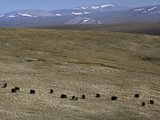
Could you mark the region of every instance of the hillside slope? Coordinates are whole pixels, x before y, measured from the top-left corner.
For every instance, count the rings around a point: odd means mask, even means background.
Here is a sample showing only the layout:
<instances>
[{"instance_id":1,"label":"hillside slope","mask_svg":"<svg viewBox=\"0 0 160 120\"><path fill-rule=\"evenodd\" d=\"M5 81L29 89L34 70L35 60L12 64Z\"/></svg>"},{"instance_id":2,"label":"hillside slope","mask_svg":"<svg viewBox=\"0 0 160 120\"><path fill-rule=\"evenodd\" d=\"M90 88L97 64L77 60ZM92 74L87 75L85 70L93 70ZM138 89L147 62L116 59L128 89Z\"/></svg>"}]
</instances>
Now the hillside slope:
<instances>
[{"instance_id":1,"label":"hillside slope","mask_svg":"<svg viewBox=\"0 0 160 120\"><path fill-rule=\"evenodd\" d=\"M104 31L118 32L135 33L149 34L154 35L160 35L160 21L153 21L151 22L135 22L119 23L115 23L101 24L79 25L57 25L41 26L35 27L33 28L48 29L52 29L69 30L87 30Z\"/></svg>"},{"instance_id":2,"label":"hillside slope","mask_svg":"<svg viewBox=\"0 0 160 120\"><path fill-rule=\"evenodd\" d=\"M96 120L100 119L119 120L160 120L160 101L159 90L160 82L160 37L156 36L123 33L87 31L74 31L31 29L26 29L0 28L0 76L0 84L8 83L7 88L0 88L0 119L5 120L13 119L20 120L54 120L69 120L73 119L80 120ZM10 89L16 86L20 87L20 91L12 94ZM67 94L68 98L66 99L61 99L60 96L62 93ZM76 101L70 99L72 94L80 98ZM36 89L36 95L29 94L30 89ZM111 96L116 96L119 98L115 101L111 101ZM101 98L95 98L96 93L101 93ZM86 99L80 99L82 94L86 94ZM138 99L133 96L137 93L141 95ZM149 100L154 100L156 104L149 104ZM50 89L54 89L54 93L50 94L48 93ZM144 100L146 106L142 107L141 104Z\"/></svg>"}]
</instances>

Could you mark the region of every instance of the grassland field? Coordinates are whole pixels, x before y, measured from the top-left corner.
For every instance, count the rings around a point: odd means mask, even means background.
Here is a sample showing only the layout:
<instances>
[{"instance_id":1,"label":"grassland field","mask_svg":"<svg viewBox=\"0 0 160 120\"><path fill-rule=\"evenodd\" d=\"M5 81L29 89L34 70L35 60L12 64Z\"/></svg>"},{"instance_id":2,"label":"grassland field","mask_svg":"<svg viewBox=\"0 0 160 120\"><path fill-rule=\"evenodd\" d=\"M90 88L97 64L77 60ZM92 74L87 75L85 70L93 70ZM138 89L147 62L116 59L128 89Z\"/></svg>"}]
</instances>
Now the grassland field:
<instances>
[{"instance_id":1,"label":"grassland field","mask_svg":"<svg viewBox=\"0 0 160 120\"><path fill-rule=\"evenodd\" d=\"M0 85L3 86L4 82L8 84L7 88L0 87L0 119L4 120L81 120L160 120L160 41L160 36L141 34L135 34L115 32L99 31L88 31L40 29L24 28L0 28ZM12 94L10 89L16 86L20 87L20 91ZM80 98L76 101L70 100L72 94ZM60 96L62 93L67 94L68 99L61 99ZM36 95L29 94L30 89L36 90ZM119 98L115 101L111 101L111 96L116 96ZM101 98L95 98L96 93L101 94ZM86 94L86 99L80 99L82 94ZM137 99L133 96L137 93L141 96ZM154 100L155 104L149 104L149 100ZM147 104L143 107L140 105L143 101ZM48 93L50 89L54 90L53 94Z\"/></svg>"}]
</instances>

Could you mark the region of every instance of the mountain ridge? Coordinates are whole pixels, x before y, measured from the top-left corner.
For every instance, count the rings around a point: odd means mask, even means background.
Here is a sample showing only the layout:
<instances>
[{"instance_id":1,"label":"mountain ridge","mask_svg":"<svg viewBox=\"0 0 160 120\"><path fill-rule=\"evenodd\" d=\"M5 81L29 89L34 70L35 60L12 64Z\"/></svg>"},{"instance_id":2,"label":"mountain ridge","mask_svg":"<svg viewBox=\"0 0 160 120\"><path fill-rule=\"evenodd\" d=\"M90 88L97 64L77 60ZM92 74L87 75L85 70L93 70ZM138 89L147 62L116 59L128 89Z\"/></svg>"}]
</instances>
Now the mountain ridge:
<instances>
[{"instance_id":1,"label":"mountain ridge","mask_svg":"<svg viewBox=\"0 0 160 120\"><path fill-rule=\"evenodd\" d=\"M0 14L0 21L6 20L19 19L30 18L47 17L53 17L60 16L58 17L65 16L72 16L85 15L93 13L105 12L110 11L119 11L129 9L128 7L125 7L114 4L103 4L101 5L84 6L68 9L63 9L47 11L41 10L31 9L17 10L2 14Z\"/></svg>"},{"instance_id":2,"label":"mountain ridge","mask_svg":"<svg viewBox=\"0 0 160 120\"><path fill-rule=\"evenodd\" d=\"M34 26L49 25L64 24L70 21L78 16L84 17L95 20L99 21L102 23L118 23L129 22L148 21L160 21L160 5L156 5L154 6L138 7L127 10L121 11L122 10L118 11L96 12L88 14L81 14L81 12L75 12L79 10L77 10L74 12L71 10L66 11L65 15L63 16L55 10L56 14L55 13L45 12L51 16L44 16L36 17L35 18L36 14L33 14L32 16L28 13L17 12L19 13L18 15L24 16L22 17L18 17L18 19L14 18L14 16L12 15L10 15L11 19L4 20L0 20L0 27L29 27ZM78 22L81 19L77 20L76 24L82 24ZM75 22L70 22L70 24L75 24ZM74 14L67 15L69 13L73 13ZM1 16L0 18L5 17L2 15L0 15ZM62 12L65 10L59 10ZM84 10L84 8L81 9ZM98 22L93 22L96 23Z\"/></svg>"}]
</instances>

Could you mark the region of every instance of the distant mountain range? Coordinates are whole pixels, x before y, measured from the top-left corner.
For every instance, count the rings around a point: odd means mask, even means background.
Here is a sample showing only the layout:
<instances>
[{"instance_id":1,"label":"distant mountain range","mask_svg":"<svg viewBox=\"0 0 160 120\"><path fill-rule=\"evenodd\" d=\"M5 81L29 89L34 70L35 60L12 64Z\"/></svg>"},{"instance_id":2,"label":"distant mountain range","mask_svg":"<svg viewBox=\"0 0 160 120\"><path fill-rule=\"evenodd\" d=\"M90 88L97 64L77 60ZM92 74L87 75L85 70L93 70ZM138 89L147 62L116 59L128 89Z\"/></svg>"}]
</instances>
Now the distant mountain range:
<instances>
[{"instance_id":1,"label":"distant mountain range","mask_svg":"<svg viewBox=\"0 0 160 120\"><path fill-rule=\"evenodd\" d=\"M6 20L17 19L33 18L42 17L49 17L53 16L53 14L49 12L41 10L18 10L16 11L10 12L5 14L1 14L0 17L0 21Z\"/></svg>"},{"instance_id":2,"label":"distant mountain range","mask_svg":"<svg viewBox=\"0 0 160 120\"><path fill-rule=\"evenodd\" d=\"M46 25L65 24L84 24L103 23L124 22L148 21L159 21L160 19L160 5L152 6L148 6L135 8L131 8L122 6L120 6L113 4L104 4L104 5L84 6L79 7L70 9L56 10L51 11L35 10L19 10L0 15L0 27L26 27L35 26ZM76 17L79 16L81 17Z\"/></svg>"},{"instance_id":3,"label":"distant mountain range","mask_svg":"<svg viewBox=\"0 0 160 120\"><path fill-rule=\"evenodd\" d=\"M132 11L139 14L160 14L160 5L156 5L158 6L152 6L144 7L136 8L129 11Z\"/></svg>"},{"instance_id":4,"label":"distant mountain range","mask_svg":"<svg viewBox=\"0 0 160 120\"><path fill-rule=\"evenodd\" d=\"M119 22L117 23L122 22L129 22L146 21L160 21L160 5L155 5L157 6L151 6L143 7L133 8L129 10L121 11L104 12L103 12L100 14L97 13L88 15L87 17L92 17L90 18L96 19L102 22L103 23L112 23Z\"/></svg>"},{"instance_id":5,"label":"distant mountain range","mask_svg":"<svg viewBox=\"0 0 160 120\"><path fill-rule=\"evenodd\" d=\"M119 11L129 9L128 7L119 6L114 4L104 4L102 5L89 6L85 6L69 9L65 9L49 11L37 10L19 10L0 15L0 21L5 20L21 19L30 18L47 17L64 16L69 16L74 15L72 16L85 15L95 13L103 12L114 11Z\"/></svg>"},{"instance_id":6,"label":"distant mountain range","mask_svg":"<svg viewBox=\"0 0 160 120\"><path fill-rule=\"evenodd\" d=\"M57 16L61 16L76 15L74 16L81 15L86 15L96 13L105 12L116 11L120 11L127 10L130 8L128 7L121 6L114 4L104 4L102 5L87 6L83 6L75 8L63 10L57 10L49 11L52 13Z\"/></svg>"}]
</instances>

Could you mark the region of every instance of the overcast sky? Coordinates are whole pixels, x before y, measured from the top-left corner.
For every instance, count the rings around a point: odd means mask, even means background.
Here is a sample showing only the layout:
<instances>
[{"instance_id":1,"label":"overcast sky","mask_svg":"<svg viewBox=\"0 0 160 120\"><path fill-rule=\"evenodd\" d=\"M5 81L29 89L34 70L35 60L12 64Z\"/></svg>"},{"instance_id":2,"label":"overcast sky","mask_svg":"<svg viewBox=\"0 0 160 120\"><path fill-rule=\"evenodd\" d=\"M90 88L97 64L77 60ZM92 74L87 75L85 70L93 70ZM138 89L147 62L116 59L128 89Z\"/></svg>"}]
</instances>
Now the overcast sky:
<instances>
[{"instance_id":1,"label":"overcast sky","mask_svg":"<svg viewBox=\"0 0 160 120\"><path fill-rule=\"evenodd\" d=\"M14 10L27 9L35 9L48 10L63 9L76 7L80 6L91 5L96 5L100 4L113 3L123 6L135 7L142 6L156 5L160 5L160 0L0 0L0 14L7 12L9 12Z\"/></svg>"}]
</instances>

